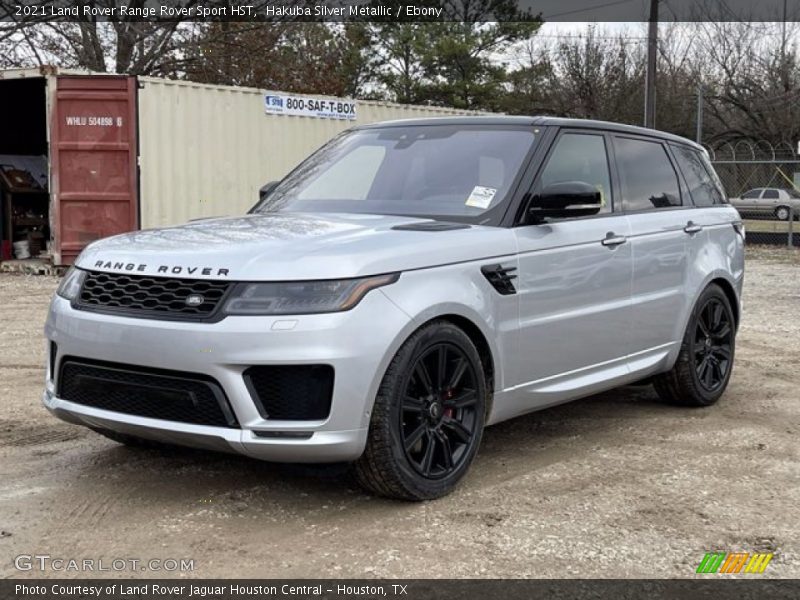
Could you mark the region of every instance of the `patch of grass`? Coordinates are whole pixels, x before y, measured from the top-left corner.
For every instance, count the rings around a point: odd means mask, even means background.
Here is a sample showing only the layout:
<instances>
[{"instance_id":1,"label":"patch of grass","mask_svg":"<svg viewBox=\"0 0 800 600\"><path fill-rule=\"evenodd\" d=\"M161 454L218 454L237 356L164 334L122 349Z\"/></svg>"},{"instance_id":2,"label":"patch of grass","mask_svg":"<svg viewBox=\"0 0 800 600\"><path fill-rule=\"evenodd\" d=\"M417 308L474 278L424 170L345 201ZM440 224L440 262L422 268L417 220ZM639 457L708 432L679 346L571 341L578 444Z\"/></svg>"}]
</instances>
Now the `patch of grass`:
<instances>
[{"instance_id":1,"label":"patch of grass","mask_svg":"<svg viewBox=\"0 0 800 600\"><path fill-rule=\"evenodd\" d=\"M782 246L758 244L749 244L745 246L745 257L747 261L754 260L769 262L776 262L800 265L800 249L796 248L790 248L787 246Z\"/></svg>"},{"instance_id":2,"label":"patch of grass","mask_svg":"<svg viewBox=\"0 0 800 600\"><path fill-rule=\"evenodd\" d=\"M755 220L749 219L744 221L743 220L746 232L765 232L784 233L788 232L789 221ZM800 223L796 222L793 225L793 230L794 234L800 234Z\"/></svg>"}]
</instances>

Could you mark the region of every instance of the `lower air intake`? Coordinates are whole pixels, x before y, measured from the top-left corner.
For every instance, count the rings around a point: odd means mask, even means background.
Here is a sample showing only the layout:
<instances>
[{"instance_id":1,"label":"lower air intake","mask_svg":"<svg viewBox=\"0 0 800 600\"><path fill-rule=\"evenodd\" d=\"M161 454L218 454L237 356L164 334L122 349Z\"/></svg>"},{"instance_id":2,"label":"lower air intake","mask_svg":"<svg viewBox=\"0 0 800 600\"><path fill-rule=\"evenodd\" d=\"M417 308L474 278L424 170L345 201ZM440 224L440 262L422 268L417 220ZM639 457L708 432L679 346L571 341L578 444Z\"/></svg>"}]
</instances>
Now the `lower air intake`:
<instances>
[{"instance_id":1,"label":"lower air intake","mask_svg":"<svg viewBox=\"0 0 800 600\"><path fill-rule=\"evenodd\" d=\"M62 361L58 383L58 396L65 400L86 406L137 416L186 423L224 427L239 427L224 392L216 381L203 375L143 368L113 363L87 362L66 357Z\"/></svg>"},{"instance_id":2,"label":"lower air intake","mask_svg":"<svg viewBox=\"0 0 800 600\"><path fill-rule=\"evenodd\" d=\"M334 369L328 365L287 365L285 366L252 366L244 372L244 379L259 412L263 418L273 420L321 420L327 418L330 412L333 391Z\"/></svg>"}]
</instances>

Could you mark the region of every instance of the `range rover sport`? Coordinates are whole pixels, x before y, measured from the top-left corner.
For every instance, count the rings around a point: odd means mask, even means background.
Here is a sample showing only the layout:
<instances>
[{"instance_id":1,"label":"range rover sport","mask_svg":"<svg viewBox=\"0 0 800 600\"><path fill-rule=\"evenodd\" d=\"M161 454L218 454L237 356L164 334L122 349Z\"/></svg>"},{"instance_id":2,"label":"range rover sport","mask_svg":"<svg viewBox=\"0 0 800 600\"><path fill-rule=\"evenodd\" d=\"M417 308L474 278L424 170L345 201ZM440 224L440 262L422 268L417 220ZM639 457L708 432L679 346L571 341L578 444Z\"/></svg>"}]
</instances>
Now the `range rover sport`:
<instances>
[{"instance_id":1,"label":"range rover sport","mask_svg":"<svg viewBox=\"0 0 800 600\"><path fill-rule=\"evenodd\" d=\"M648 380L665 401L691 407L706 407L720 399L732 374L744 268L742 226L702 148L684 139L655 131L601 122L534 117L461 117L394 122L358 127L333 139L270 189L248 215L125 234L92 243L80 256L54 295L46 325L49 353L44 405L57 416L131 445L158 442L229 451L279 462L351 462L358 481L377 494L412 500L436 498L452 490L473 462L486 425L622 385Z\"/></svg>"}]
</instances>

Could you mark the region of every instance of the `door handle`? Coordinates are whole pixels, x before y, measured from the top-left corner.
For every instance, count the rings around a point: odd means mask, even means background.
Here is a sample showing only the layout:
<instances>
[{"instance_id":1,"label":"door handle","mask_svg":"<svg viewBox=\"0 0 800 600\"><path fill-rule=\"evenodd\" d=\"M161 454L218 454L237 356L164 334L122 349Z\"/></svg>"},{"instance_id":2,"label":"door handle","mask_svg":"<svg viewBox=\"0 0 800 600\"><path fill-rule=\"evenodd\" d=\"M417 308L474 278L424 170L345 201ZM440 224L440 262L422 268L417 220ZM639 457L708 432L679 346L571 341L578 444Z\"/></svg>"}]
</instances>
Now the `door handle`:
<instances>
[{"instance_id":1,"label":"door handle","mask_svg":"<svg viewBox=\"0 0 800 600\"><path fill-rule=\"evenodd\" d=\"M703 226L694 224L692 221L689 221L683 230L689 234L694 234L699 232L703 230Z\"/></svg>"},{"instance_id":2,"label":"door handle","mask_svg":"<svg viewBox=\"0 0 800 600\"><path fill-rule=\"evenodd\" d=\"M603 246L610 247L614 247L625 243L628 239L624 236L616 236L613 232L609 232L605 238L601 242Z\"/></svg>"}]
</instances>

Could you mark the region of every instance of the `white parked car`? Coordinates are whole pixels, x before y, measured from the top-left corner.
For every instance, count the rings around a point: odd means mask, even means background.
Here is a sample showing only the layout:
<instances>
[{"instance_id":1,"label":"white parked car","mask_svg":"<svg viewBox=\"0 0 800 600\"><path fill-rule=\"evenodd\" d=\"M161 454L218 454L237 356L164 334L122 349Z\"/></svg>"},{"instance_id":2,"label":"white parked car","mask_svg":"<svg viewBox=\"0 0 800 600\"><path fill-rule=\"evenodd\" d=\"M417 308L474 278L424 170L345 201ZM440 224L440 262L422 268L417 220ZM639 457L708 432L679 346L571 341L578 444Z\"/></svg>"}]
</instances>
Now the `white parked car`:
<instances>
[{"instance_id":1,"label":"white parked car","mask_svg":"<svg viewBox=\"0 0 800 600\"><path fill-rule=\"evenodd\" d=\"M800 217L800 195L797 191L778 188L755 188L746 192L740 197L730 199L730 203L744 216L755 215L774 215L778 220L787 221L793 211L795 221Z\"/></svg>"}]
</instances>

